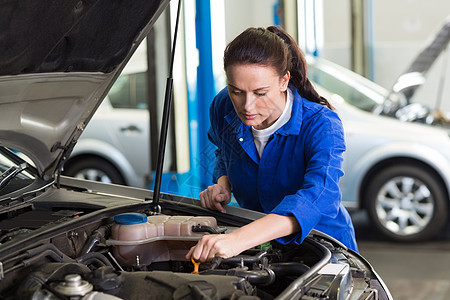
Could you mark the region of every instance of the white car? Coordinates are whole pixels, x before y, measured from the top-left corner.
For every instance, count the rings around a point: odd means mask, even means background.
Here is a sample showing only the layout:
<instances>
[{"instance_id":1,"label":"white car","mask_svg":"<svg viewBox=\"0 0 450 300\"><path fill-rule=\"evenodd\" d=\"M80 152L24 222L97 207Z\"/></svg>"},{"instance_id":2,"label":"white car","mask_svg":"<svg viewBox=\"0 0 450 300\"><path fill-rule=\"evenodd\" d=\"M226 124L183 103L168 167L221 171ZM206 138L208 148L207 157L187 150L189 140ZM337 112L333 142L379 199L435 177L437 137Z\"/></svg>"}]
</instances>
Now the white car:
<instances>
[{"instance_id":1,"label":"white car","mask_svg":"<svg viewBox=\"0 0 450 300\"><path fill-rule=\"evenodd\" d=\"M345 206L354 209L366 209L373 224L389 238L400 241L419 241L431 238L437 234L446 223L449 213L450 169L450 140L448 130L441 127L418 123L404 122L391 117L374 114L376 110L387 99L398 95L389 95L388 91L360 76L328 61L309 58L309 77L320 87L326 87L328 91L321 89L321 93L331 100L343 122L346 136L347 150L344 155L344 175L340 183ZM390 100L396 103L396 98Z\"/></svg>"},{"instance_id":2,"label":"white car","mask_svg":"<svg viewBox=\"0 0 450 300\"><path fill-rule=\"evenodd\" d=\"M149 114L147 109L113 107L110 98L106 97L96 112L80 138L64 167L64 174L70 176L109 183L113 183L145 188L149 187L150 163L150 151Z\"/></svg>"}]
</instances>

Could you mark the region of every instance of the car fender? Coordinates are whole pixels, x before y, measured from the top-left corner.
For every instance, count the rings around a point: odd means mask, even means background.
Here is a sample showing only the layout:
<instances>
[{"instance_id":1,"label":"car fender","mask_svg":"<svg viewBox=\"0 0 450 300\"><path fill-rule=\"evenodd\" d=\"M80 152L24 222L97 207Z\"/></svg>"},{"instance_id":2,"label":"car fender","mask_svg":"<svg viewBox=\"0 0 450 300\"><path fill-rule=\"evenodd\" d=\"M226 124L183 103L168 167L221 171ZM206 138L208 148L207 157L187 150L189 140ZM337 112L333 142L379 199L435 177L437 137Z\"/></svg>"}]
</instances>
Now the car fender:
<instances>
[{"instance_id":1,"label":"car fender","mask_svg":"<svg viewBox=\"0 0 450 300\"><path fill-rule=\"evenodd\" d=\"M438 151L430 147L423 144L404 142L397 142L381 145L371 149L362 155L356 162L351 165L350 169L346 169L343 180L345 181L345 189L342 196L343 201L348 207L357 208L363 206L359 197L365 177L374 166L383 161L394 158L410 158L424 163L428 165L436 171L442 179L448 192L450 189L450 160L443 155Z\"/></svg>"},{"instance_id":2,"label":"car fender","mask_svg":"<svg viewBox=\"0 0 450 300\"><path fill-rule=\"evenodd\" d=\"M96 139L91 139L80 139L77 143L69 159L69 161L81 155L93 155L101 157L114 164L121 173L128 185L141 186L143 182L136 182L140 178L134 171L130 163L124 155L113 146L103 141Z\"/></svg>"}]
</instances>

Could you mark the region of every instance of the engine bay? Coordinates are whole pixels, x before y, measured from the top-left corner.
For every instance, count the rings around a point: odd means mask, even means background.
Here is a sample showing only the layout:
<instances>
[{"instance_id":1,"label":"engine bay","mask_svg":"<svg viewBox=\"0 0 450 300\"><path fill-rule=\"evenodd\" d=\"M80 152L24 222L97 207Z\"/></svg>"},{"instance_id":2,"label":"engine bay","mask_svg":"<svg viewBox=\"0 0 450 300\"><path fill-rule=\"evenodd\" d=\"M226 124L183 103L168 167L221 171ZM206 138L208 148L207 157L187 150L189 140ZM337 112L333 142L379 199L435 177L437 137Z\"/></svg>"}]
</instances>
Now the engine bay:
<instances>
[{"instance_id":1,"label":"engine bay","mask_svg":"<svg viewBox=\"0 0 450 300\"><path fill-rule=\"evenodd\" d=\"M196 267L193 262L185 259L186 252L205 234L220 234L230 232L246 223L227 222L219 217L204 215L196 216L171 209L166 209L158 213L149 212L142 205L115 209L107 208L98 210L89 208L71 209L54 207L50 210L29 210L0 221L0 258L0 299L213 299L347 299L350 294L357 294L360 299L371 299L377 292L377 282L367 266L359 264L350 253L321 237L309 237L301 244L283 245L273 241L260 245L231 258L215 258Z\"/></svg>"}]
</instances>

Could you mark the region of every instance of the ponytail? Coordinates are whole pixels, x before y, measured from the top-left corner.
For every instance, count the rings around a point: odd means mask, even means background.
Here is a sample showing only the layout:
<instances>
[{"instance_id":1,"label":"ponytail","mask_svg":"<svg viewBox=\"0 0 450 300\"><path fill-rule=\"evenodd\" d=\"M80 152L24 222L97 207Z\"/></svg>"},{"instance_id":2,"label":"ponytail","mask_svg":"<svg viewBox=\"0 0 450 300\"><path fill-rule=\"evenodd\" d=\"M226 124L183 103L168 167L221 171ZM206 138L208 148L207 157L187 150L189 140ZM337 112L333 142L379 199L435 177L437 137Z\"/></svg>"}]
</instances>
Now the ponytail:
<instances>
[{"instance_id":1,"label":"ponytail","mask_svg":"<svg viewBox=\"0 0 450 300\"><path fill-rule=\"evenodd\" d=\"M295 87L300 95L307 100L321 104L331 109L334 109L332 105L324 97L320 96L311 83L307 76L307 63L305 58L302 52L297 44L293 38L285 31L281 27L275 26L271 26L266 29L275 34L281 38L288 47L290 54L290 66L289 70L291 75L290 83Z\"/></svg>"}]
</instances>

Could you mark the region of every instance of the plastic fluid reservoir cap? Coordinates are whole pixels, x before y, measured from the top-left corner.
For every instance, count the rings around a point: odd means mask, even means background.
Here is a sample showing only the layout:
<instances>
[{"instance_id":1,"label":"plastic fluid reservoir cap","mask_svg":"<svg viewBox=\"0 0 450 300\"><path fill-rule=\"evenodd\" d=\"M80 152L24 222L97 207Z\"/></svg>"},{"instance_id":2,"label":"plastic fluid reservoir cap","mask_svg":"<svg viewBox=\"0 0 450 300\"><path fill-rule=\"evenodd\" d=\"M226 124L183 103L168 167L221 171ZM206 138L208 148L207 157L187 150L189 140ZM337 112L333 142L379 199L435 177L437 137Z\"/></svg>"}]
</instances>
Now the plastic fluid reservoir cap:
<instances>
[{"instance_id":1,"label":"plastic fluid reservoir cap","mask_svg":"<svg viewBox=\"0 0 450 300\"><path fill-rule=\"evenodd\" d=\"M147 217L145 214L139 213L123 213L125 214L116 215L114 218L115 223L118 224L128 225L139 224L147 222Z\"/></svg>"}]
</instances>

